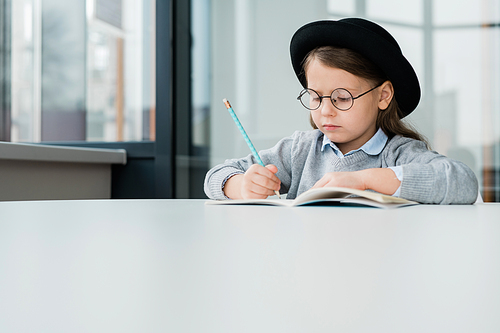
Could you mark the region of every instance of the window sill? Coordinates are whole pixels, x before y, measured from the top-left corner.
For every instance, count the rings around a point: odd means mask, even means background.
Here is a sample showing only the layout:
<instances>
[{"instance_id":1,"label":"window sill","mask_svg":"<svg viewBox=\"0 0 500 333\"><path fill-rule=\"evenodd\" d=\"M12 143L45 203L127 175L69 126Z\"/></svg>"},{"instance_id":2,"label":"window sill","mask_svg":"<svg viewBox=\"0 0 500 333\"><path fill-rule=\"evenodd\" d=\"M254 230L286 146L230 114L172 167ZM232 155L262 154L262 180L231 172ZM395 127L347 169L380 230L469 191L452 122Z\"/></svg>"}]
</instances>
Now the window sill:
<instances>
[{"instance_id":1,"label":"window sill","mask_svg":"<svg viewBox=\"0 0 500 333\"><path fill-rule=\"evenodd\" d=\"M0 201L23 200L57 200L80 199L111 199L111 165L116 164L127 164L127 152L123 149L105 149L49 146L34 144L28 144L0 142Z\"/></svg>"},{"instance_id":2,"label":"window sill","mask_svg":"<svg viewBox=\"0 0 500 333\"><path fill-rule=\"evenodd\" d=\"M127 155L125 149L105 149L89 148L69 147L47 146L36 144L31 144L0 142L0 160L17 160L32 161L55 162L90 163L117 164L121 164L125 165L127 161Z\"/></svg>"}]
</instances>

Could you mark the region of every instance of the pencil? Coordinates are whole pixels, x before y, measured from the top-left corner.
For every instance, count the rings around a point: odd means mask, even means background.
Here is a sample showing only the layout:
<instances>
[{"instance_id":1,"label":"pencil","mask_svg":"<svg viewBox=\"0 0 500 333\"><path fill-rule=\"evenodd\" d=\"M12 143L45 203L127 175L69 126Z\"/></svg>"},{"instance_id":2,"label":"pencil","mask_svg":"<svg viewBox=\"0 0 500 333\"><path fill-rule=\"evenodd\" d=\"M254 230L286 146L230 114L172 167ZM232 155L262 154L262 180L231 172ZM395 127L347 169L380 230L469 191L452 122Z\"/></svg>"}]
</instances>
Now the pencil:
<instances>
[{"instance_id":1,"label":"pencil","mask_svg":"<svg viewBox=\"0 0 500 333\"><path fill-rule=\"evenodd\" d=\"M246 132L240 122L237 116L231 106L231 105L228 100L224 98L223 101L225 105L232 117L239 130L246 142L258 164L265 167L265 166L258 153L255 148ZM274 190L275 194L280 198L280 196L279 191Z\"/></svg>"}]
</instances>

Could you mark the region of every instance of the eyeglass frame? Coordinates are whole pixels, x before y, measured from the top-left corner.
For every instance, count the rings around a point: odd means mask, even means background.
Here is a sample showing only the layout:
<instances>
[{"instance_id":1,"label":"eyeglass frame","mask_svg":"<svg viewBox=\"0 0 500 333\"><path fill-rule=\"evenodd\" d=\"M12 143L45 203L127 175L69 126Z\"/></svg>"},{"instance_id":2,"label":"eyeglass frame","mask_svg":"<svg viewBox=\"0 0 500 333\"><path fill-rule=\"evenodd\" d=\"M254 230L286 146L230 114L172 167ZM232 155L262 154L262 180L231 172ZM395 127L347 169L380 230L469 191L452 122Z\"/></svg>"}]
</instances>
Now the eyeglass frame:
<instances>
[{"instance_id":1,"label":"eyeglass frame","mask_svg":"<svg viewBox=\"0 0 500 333\"><path fill-rule=\"evenodd\" d=\"M330 95L326 95L322 96L316 91L313 89L309 88L305 88L300 92L298 97L297 98L300 102L302 106L304 106L307 110L311 111L315 111L319 109L320 108L322 104L322 100L325 98L329 98L335 108L341 111L347 111L351 109L354 104L354 100L355 100L365 95L379 87L384 83L382 82L369 90L355 97L353 97L352 93L348 90L344 88L338 88L334 89ZM351 104L349 108L345 109L341 109L335 105L334 101L332 97L334 92L338 90L343 90L347 92L351 97ZM320 99L319 106L313 109L312 109L308 107L302 102L301 97L302 97L304 92L308 91L309 90L310 90L317 94Z\"/></svg>"}]
</instances>

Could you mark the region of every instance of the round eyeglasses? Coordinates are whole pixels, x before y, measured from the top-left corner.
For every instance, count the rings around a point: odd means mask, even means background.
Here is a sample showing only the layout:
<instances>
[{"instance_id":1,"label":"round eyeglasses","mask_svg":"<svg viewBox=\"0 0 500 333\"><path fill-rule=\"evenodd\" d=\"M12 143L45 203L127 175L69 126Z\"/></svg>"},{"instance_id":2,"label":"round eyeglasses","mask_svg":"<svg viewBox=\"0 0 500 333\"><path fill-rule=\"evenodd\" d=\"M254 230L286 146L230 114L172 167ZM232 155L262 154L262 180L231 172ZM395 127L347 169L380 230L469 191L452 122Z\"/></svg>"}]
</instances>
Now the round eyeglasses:
<instances>
[{"instance_id":1,"label":"round eyeglasses","mask_svg":"<svg viewBox=\"0 0 500 333\"><path fill-rule=\"evenodd\" d=\"M302 90L297 98L306 109L313 111L319 109L324 98L329 98L335 108L342 111L346 111L350 109L353 105L355 100L367 94L377 88L383 84L380 84L354 98L347 89L342 88L338 88L332 91L331 95L321 96L319 93L312 89L307 88Z\"/></svg>"}]
</instances>

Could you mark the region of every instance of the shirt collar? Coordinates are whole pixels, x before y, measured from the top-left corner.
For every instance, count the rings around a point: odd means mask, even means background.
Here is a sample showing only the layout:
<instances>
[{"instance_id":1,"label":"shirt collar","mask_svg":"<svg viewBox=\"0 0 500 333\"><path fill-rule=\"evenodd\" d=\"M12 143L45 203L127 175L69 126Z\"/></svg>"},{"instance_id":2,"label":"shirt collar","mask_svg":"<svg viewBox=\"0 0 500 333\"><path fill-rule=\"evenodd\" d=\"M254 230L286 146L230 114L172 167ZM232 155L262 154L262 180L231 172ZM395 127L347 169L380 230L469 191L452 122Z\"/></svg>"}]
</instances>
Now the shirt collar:
<instances>
[{"instance_id":1,"label":"shirt collar","mask_svg":"<svg viewBox=\"0 0 500 333\"><path fill-rule=\"evenodd\" d=\"M372 138L366 142L363 146L356 150L351 151L344 155L336 145L332 142L330 140L325 134L323 137L323 141L321 151L325 151L324 150L326 146L330 146L334 151L337 156L341 158L349 155L360 150L362 150L369 155L378 155L384 148L388 139L387 135L379 128Z\"/></svg>"}]
</instances>

